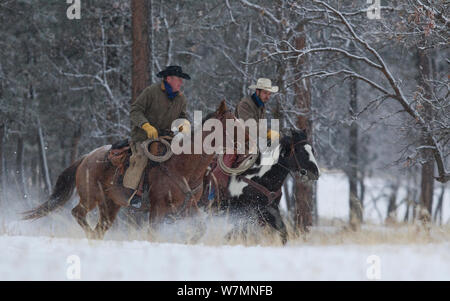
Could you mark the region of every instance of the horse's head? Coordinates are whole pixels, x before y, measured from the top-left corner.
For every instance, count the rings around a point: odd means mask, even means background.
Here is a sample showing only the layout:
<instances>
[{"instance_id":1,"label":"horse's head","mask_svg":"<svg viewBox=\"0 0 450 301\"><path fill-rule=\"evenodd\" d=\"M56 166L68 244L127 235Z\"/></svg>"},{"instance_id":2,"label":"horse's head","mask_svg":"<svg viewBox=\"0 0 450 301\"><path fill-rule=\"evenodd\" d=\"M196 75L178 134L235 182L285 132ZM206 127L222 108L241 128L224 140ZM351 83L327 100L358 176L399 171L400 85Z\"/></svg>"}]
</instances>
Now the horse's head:
<instances>
[{"instance_id":1,"label":"horse's head","mask_svg":"<svg viewBox=\"0 0 450 301\"><path fill-rule=\"evenodd\" d=\"M234 130L234 135L231 137L234 137L235 141L232 142L231 145L235 146L237 134L238 129L243 132L245 132L243 124L238 120L232 111L226 105L225 100L222 100L219 105L215 112L210 113L203 119L202 124L205 124L206 121L210 119L214 119L221 123L222 133L223 139L224 137L223 143L224 147L226 144L226 139L231 136L229 130L227 127L227 120L233 121L229 124L234 127L230 130ZM248 141L248 136L249 135L245 134L245 141ZM205 131L208 133L210 131Z\"/></svg>"},{"instance_id":2,"label":"horse's head","mask_svg":"<svg viewBox=\"0 0 450 301\"><path fill-rule=\"evenodd\" d=\"M226 105L225 100L222 100L219 105L216 111L210 113L202 120L202 124L203 124L208 120L213 118L219 120L225 127L225 120L228 119L233 119L237 118L235 116L230 109L228 109Z\"/></svg>"},{"instance_id":3,"label":"horse's head","mask_svg":"<svg viewBox=\"0 0 450 301\"><path fill-rule=\"evenodd\" d=\"M314 156L314 151L311 145L308 143L306 134L303 131L291 130L291 135L284 137L281 141L281 145L282 151L281 156L284 160L290 170L299 173L303 180L317 180L320 175L320 170L318 165Z\"/></svg>"},{"instance_id":4,"label":"horse's head","mask_svg":"<svg viewBox=\"0 0 450 301\"><path fill-rule=\"evenodd\" d=\"M225 125L226 119L231 119L236 120L236 118L232 111L226 106L225 100L222 100L219 105L219 106L215 112L214 111L215 117L216 119L220 120L224 128L225 128Z\"/></svg>"},{"instance_id":5,"label":"horse's head","mask_svg":"<svg viewBox=\"0 0 450 301\"><path fill-rule=\"evenodd\" d=\"M232 136L227 131L228 120L230 120L237 123L237 127L243 127L242 125L232 112L226 105L225 100L222 100L216 110L208 114L202 121L202 130L204 142L210 143L212 147L216 147L217 143L220 142L221 148L221 152L223 147L230 145L235 146L234 142L227 143L227 139ZM235 139L236 141L236 135L234 135ZM217 135L220 134L220 136Z\"/></svg>"}]
</instances>

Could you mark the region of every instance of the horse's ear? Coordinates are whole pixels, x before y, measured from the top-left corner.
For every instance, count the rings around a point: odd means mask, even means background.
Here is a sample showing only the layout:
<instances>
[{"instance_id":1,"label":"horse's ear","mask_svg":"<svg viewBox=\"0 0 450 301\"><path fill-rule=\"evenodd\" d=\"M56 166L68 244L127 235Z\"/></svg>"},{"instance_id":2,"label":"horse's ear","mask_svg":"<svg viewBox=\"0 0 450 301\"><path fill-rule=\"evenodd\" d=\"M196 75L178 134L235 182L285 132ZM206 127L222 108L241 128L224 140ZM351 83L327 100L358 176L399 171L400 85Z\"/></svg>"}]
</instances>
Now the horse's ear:
<instances>
[{"instance_id":1,"label":"horse's ear","mask_svg":"<svg viewBox=\"0 0 450 301\"><path fill-rule=\"evenodd\" d=\"M299 139L303 139L306 140L307 138L307 129L305 128L301 128L297 131L297 135L299 136Z\"/></svg>"},{"instance_id":2,"label":"horse's ear","mask_svg":"<svg viewBox=\"0 0 450 301\"><path fill-rule=\"evenodd\" d=\"M225 104L225 100L226 99L222 100L217 111L218 114L223 114L227 109L226 102Z\"/></svg>"}]
</instances>

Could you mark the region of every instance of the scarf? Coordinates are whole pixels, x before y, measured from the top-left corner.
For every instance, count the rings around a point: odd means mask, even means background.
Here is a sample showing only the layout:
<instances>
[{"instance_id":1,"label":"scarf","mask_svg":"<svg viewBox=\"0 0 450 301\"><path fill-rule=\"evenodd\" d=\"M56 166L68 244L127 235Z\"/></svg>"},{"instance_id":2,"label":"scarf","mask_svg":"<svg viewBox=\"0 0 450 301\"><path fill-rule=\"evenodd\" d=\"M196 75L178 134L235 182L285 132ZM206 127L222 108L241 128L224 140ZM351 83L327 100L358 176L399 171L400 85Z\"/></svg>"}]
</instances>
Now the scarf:
<instances>
[{"instance_id":1,"label":"scarf","mask_svg":"<svg viewBox=\"0 0 450 301\"><path fill-rule=\"evenodd\" d=\"M173 92L172 87L165 81L163 81L165 88L166 94L170 100L173 100L178 94L178 92Z\"/></svg>"},{"instance_id":2,"label":"scarf","mask_svg":"<svg viewBox=\"0 0 450 301\"><path fill-rule=\"evenodd\" d=\"M265 104L264 103L256 94L256 91L251 97L252 99L258 107L258 108L263 107L264 107Z\"/></svg>"}]
</instances>

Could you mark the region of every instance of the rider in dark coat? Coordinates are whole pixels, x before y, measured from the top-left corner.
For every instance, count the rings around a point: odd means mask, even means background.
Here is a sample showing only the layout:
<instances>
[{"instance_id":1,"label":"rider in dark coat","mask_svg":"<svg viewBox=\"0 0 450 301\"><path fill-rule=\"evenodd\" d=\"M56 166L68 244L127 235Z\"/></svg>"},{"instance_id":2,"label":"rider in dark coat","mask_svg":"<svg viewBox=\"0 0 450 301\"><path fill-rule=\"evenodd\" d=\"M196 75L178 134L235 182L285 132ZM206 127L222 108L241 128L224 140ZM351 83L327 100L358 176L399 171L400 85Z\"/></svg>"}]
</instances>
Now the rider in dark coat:
<instances>
[{"instance_id":1,"label":"rider in dark coat","mask_svg":"<svg viewBox=\"0 0 450 301\"><path fill-rule=\"evenodd\" d=\"M181 93L180 89L184 79L190 79L189 75L183 72L181 67L177 66L170 66L156 75L163 79L160 83L156 83L148 87L142 92L131 106L130 114L131 124L131 139L130 144L132 152L130 159L130 164L124 175L123 186L129 189L129 203L132 205L139 205L140 199L136 194L143 172L148 162L148 158L145 155L140 143L146 140L157 138L159 133L171 130L172 122L177 119L186 119L180 126L180 131L188 131L190 124L187 119L186 108L187 102L185 96Z\"/></svg>"}]
</instances>

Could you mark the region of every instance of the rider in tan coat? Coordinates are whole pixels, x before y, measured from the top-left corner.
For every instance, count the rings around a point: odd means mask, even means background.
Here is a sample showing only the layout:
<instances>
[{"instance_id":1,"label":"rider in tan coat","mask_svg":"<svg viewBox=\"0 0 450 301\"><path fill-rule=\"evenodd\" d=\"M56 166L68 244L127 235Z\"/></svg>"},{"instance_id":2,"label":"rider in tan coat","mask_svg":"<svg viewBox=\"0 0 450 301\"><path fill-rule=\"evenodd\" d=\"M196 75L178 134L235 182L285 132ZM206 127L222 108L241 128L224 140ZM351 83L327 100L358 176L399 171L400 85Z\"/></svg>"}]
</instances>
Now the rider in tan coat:
<instances>
[{"instance_id":1,"label":"rider in tan coat","mask_svg":"<svg viewBox=\"0 0 450 301\"><path fill-rule=\"evenodd\" d=\"M251 85L249 88L256 91L252 95L242 98L236 107L236 117L244 120L253 119L257 122L261 119L265 119L266 115L265 110L266 110L265 105L269 100L272 93L278 93L278 86L272 86L271 80L266 78L258 78L256 85ZM269 130L266 137L270 140L272 135L279 135L276 131Z\"/></svg>"},{"instance_id":2,"label":"rider in tan coat","mask_svg":"<svg viewBox=\"0 0 450 301\"><path fill-rule=\"evenodd\" d=\"M246 121L249 119L254 119L257 125L260 119L266 119L265 105L269 100L272 93L278 92L278 86L272 86L271 80L266 78L259 78L256 84L249 87L251 89L256 91L252 95L242 98L236 107L236 117ZM219 166L214 168L213 173L219 184L219 186L223 188L228 186L229 176L223 172ZM246 157L245 155L233 154L225 154L223 158L225 166L232 167L232 165L239 164L240 161ZM273 130L268 130L267 135L267 139L275 139L279 138L279 133ZM221 193L223 194L224 190L222 189Z\"/></svg>"},{"instance_id":3,"label":"rider in tan coat","mask_svg":"<svg viewBox=\"0 0 450 301\"><path fill-rule=\"evenodd\" d=\"M132 152L130 159L130 164L124 175L123 186L128 189L129 200L129 204L138 207L141 199L136 194L143 173L148 162L141 144L144 140L157 138L159 133L171 130L171 125L174 120L184 118L186 126L181 125L179 130L184 131L189 129L189 122L186 118L186 99L180 90L183 83L183 79L190 79L189 75L183 72L181 67L177 66L170 66L157 74L158 77L163 78L162 82L153 84L145 89L131 106L130 114L131 124L131 139L130 144Z\"/></svg>"}]
</instances>

